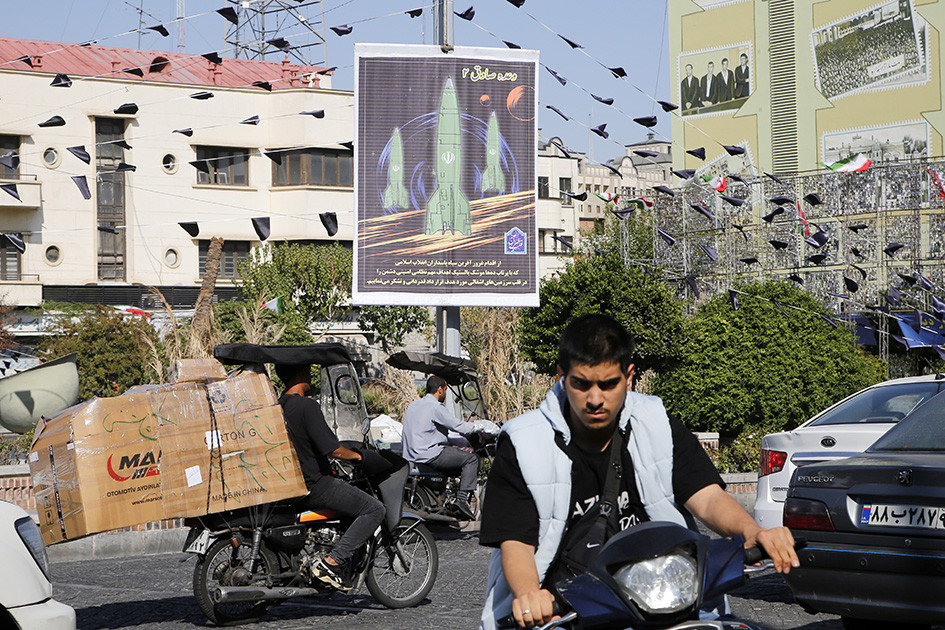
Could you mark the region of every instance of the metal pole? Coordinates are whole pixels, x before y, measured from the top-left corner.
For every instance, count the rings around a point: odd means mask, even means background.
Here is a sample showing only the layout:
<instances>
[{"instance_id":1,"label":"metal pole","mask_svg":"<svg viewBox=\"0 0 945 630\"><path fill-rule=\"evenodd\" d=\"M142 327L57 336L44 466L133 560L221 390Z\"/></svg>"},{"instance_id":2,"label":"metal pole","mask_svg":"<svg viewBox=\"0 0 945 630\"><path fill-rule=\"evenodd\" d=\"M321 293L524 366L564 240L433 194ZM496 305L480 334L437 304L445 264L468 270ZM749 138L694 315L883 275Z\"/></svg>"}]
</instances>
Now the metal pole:
<instances>
[{"instance_id":1,"label":"metal pole","mask_svg":"<svg viewBox=\"0 0 945 630\"><path fill-rule=\"evenodd\" d=\"M437 307L437 318L438 350L445 354L457 357L461 356L460 313L460 308L455 306ZM453 0L439 0L436 6L434 22L436 41L445 52L453 47ZM451 398L447 405L457 406L457 402ZM459 409L454 409L454 412L460 413Z\"/></svg>"}]
</instances>

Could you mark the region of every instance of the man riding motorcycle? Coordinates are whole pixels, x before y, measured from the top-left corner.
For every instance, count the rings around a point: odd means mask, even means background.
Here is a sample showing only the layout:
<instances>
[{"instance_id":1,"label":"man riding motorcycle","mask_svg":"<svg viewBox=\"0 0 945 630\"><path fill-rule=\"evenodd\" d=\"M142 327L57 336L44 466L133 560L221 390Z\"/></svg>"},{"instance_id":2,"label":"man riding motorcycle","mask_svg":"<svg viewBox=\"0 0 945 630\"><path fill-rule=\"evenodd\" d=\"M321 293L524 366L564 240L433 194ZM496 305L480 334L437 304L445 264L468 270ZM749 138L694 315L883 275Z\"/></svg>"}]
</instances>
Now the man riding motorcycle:
<instances>
[{"instance_id":1,"label":"man riding motorcycle","mask_svg":"<svg viewBox=\"0 0 945 630\"><path fill-rule=\"evenodd\" d=\"M309 569L314 577L339 589L351 588L345 577L348 573L343 567L353 553L371 537L384 518L386 509L377 499L339 479L330 475L330 459L347 460L364 464L364 456L360 453L342 446L327 424L318 403L307 396L311 390L311 366L276 364L275 371L286 387L284 394L278 400L282 407L289 437L295 449L309 494L296 502L300 510L329 509L354 520L327 555L314 561Z\"/></svg>"},{"instance_id":2,"label":"man riding motorcycle","mask_svg":"<svg viewBox=\"0 0 945 630\"><path fill-rule=\"evenodd\" d=\"M475 494L478 474L478 458L471 452L448 444L447 432L453 430L464 435L470 435L480 430L475 423L458 420L445 406L447 383L441 376L431 375L427 381L425 397L411 403L406 410L403 419L403 455L408 461L425 464L443 472L461 469L460 486L454 506L469 520L475 519L475 513L468 501Z\"/></svg>"}]
</instances>

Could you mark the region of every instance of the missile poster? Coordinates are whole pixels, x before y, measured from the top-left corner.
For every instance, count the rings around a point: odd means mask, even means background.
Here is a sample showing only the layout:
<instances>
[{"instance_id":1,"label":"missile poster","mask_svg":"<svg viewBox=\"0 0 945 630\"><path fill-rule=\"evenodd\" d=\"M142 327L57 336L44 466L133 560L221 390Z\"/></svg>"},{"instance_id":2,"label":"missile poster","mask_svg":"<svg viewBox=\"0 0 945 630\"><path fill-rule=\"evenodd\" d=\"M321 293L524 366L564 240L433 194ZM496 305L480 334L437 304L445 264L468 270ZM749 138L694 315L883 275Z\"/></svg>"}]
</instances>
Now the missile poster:
<instances>
[{"instance_id":1,"label":"missile poster","mask_svg":"<svg viewBox=\"0 0 945 630\"><path fill-rule=\"evenodd\" d=\"M356 103L355 188L354 303L445 306L538 306L538 274L536 205L537 101L537 51L457 47L445 54L439 46L355 44L355 99Z\"/></svg>"}]
</instances>

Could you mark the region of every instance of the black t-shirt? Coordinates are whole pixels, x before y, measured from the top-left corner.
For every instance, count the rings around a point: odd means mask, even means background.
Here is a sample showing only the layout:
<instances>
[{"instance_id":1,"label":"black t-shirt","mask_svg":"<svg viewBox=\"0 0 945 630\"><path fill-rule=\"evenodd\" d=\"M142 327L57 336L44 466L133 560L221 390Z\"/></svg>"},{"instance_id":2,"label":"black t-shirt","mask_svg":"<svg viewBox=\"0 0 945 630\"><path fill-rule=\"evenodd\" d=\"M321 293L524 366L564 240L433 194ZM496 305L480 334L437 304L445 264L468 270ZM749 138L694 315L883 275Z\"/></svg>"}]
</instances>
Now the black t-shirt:
<instances>
[{"instance_id":1,"label":"black t-shirt","mask_svg":"<svg viewBox=\"0 0 945 630\"><path fill-rule=\"evenodd\" d=\"M328 455L341 446L338 440L327 424L318 403L313 399L294 394L284 394L278 401L282 407L289 437L294 447L299 460L301 471L307 487L311 490L316 481L330 472Z\"/></svg>"},{"instance_id":2,"label":"black t-shirt","mask_svg":"<svg viewBox=\"0 0 945 630\"><path fill-rule=\"evenodd\" d=\"M537 509L519 468L514 446L504 433L499 440L487 483L480 530L480 545L497 547L506 540L515 540L537 547L539 535L539 519ZM676 502L681 505L702 488L714 484L726 487L721 477L696 437L677 419L670 415L673 444L673 491ZM569 526L596 503L603 489L612 445L600 453L588 453L573 444L565 445L562 436L556 433L556 443L572 460L571 508L568 522ZM631 455L624 450L622 454L623 481L618 492L617 505L621 530L649 520L637 489Z\"/></svg>"}]
</instances>

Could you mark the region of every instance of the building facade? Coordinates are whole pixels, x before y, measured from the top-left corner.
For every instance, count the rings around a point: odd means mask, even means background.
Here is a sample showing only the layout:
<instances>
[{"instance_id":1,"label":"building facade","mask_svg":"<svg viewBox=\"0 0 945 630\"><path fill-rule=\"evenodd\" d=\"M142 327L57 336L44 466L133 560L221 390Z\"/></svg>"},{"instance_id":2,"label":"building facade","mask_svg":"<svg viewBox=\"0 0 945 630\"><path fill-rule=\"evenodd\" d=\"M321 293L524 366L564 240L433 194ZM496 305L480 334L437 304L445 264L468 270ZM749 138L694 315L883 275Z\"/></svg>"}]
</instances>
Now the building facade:
<instances>
[{"instance_id":1,"label":"building facade","mask_svg":"<svg viewBox=\"0 0 945 630\"><path fill-rule=\"evenodd\" d=\"M219 236L226 240L217 291L223 296L235 294L236 264L262 241L251 219L268 217L272 241L352 241L353 172L351 147L353 112L353 93L332 89L323 68L234 59L208 60L205 56L0 38L0 81L4 87L0 108L0 154L14 154L0 170L0 231L14 238L0 238L0 289L7 304L33 306L44 300L80 301L148 307L149 286L159 287L173 306L192 306L200 285L209 239ZM336 213L338 232L330 236L318 215ZM178 224L191 223L194 236ZM22 238L23 252L14 246Z\"/></svg>"},{"instance_id":2,"label":"building facade","mask_svg":"<svg viewBox=\"0 0 945 630\"><path fill-rule=\"evenodd\" d=\"M652 197L654 185L671 185L671 143L656 140L652 134L645 141L625 147L625 154L608 161L606 165L587 160L586 155L570 149L557 137L539 143L537 165L539 264L540 276L545 277L563 268L572 246L580 246L581 238L600 229L610 214L607 202L596 195L619 195L625 199L642 196ZM642 157L633 153L634 149L656 152L656 157ZM574 199L568 192L575 194L588 193L584 200ZM626 204L618 202L619 208ZM611 168L619 171L620 177Z\"/></svg>"},{"instance_id":3,"label":"building facade","mask_svg":"<svg viewBox=\"0 0 945 630\"><path fill-rule=\"evenodd\" d=\"M873 161L900 162L942 155L945 112L942 108L943 58L940 35L945 24L945 2L933 0L683 0L669 3L671 78L680 110L673 123L673 140L689 149L705 145L708 164L729 158L721 145L742 145L748 150L745 167L756 172L789 173L811 170L861 152ZM676 168L701 168L705 163L680 151L674 156Z\"/></svg>"}]
</instances>

